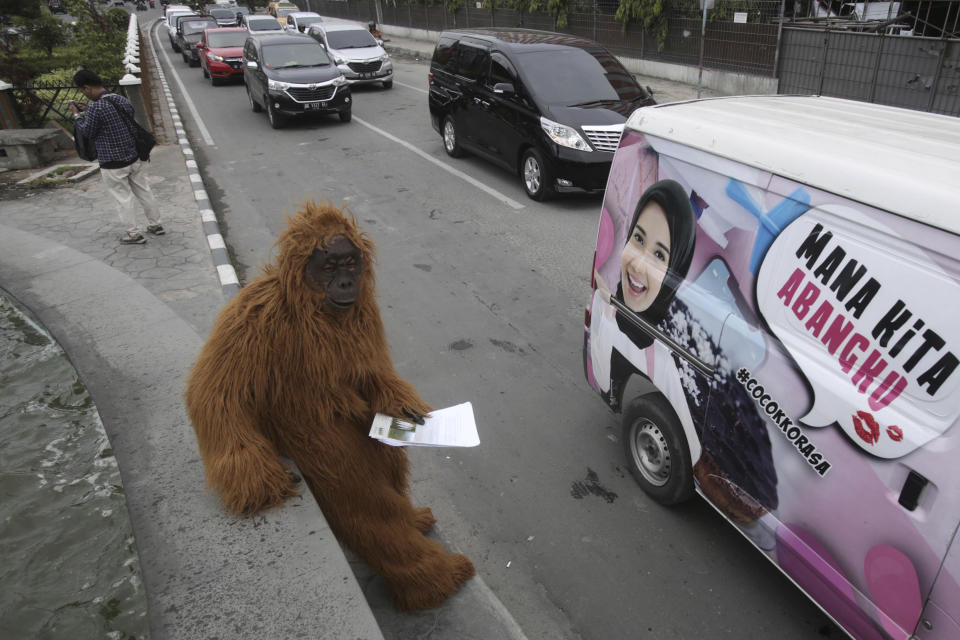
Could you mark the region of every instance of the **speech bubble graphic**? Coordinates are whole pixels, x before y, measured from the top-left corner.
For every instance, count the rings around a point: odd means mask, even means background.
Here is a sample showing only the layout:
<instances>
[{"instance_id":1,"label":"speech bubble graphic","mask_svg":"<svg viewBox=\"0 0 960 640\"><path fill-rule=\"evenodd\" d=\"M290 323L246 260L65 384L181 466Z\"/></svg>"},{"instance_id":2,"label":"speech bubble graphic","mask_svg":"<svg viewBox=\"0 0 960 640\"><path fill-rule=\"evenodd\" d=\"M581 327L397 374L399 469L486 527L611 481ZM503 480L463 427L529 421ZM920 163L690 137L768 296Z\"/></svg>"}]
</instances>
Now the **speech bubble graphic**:
<instances>
[{"instance_id":1,"label":"speech bubble graphic","mask_svg":"<svg viewBox=\"0 0 960 640\"><path fill-rule=\"evenodd\" d=\"M919 227L909 243L878 222L881 213L870 217L863 211L842 205L828 205L812 209L785 228L773 241L757 275L757 306L774 335L783 343L814 391L813 405L800 421L809 427L824 427L837 423L860 448L882 458L900 458L940 435L960 418L960 361L955 354L960 348L956 319L960 314L960 285L923 251L923 234L937 231Z\"/></svg>"}]
</instances>

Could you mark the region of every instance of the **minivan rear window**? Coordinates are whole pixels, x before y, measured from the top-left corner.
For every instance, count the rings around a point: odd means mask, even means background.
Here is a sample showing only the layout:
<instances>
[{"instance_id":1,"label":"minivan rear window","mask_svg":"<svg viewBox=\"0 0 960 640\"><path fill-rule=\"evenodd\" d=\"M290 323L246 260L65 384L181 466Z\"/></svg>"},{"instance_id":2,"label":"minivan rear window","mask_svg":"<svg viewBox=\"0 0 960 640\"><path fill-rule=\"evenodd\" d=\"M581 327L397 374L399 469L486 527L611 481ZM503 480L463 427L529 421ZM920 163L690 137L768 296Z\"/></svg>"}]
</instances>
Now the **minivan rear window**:
<instances>
[{"instance_id":1,"label":"minivan rear window","mask_svg":"<svg viewBox=\"0 0 960 640\"><path fill-rule=\"evenodd\" d=\"M277 44L263 47L262 54L264 66L270 69L320 66L330 64L330 59L322 48L309 41L303 44Z\"/></svg>"},{"instance_id":2,"label":"minivan rear window","mask_svg":"<svg viewBox=\"0 0 960 640\"><path fill-rule=\"evenodd\" d=\"M342 49L372 47L377 46L377 42L367 30L360 29L355 30L333 31L326 32L326 36L330 48L339 50Z\"/></svg>"},{"instance_id":3,"label":"minivan rear window","mask_svg":"<svg viewBox=\"0 0 960 640\"><path fill-rule=\"evenodd\" d=\"M546 103L571 106L612 101L630 101L646 98L646 94L629 73L611 54L605 53L602 59L585 50L576 48L559 48L518 54L517 61L523 72L525 81L535 95Z\"/></svg>"},{"instance_id":4,"label":"minivan rear window","mask_svg":"<svg viewBox=\"0 0 960 640\"><path fill-rule=\"evenodd\" d=\"M246 31L236 31L232 32L228 32L212 33L208 34L208 46L212 48L237 47L243 46L248 34Z\"/></svg>"}]
</instances>

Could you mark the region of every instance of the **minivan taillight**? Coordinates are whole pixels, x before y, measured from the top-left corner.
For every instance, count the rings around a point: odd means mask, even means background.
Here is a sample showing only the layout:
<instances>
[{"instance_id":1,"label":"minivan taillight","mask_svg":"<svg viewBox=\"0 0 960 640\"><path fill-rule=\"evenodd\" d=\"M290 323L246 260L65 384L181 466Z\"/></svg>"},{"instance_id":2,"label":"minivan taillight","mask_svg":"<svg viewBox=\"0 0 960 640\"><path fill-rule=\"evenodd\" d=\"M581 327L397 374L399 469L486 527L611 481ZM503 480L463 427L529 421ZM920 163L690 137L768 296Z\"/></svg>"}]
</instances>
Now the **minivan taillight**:
<instances>
[{"instance_id":1,"label":"minivan taillight","mask_svg":"<svg viewBox=\"0 0 960 640\"><path fill-rule=\"evenodd\" d=\"M432 85L434 81L434 76L432 72L428 72L428 84L432 86Z\"/></svg>"}]
</instances>

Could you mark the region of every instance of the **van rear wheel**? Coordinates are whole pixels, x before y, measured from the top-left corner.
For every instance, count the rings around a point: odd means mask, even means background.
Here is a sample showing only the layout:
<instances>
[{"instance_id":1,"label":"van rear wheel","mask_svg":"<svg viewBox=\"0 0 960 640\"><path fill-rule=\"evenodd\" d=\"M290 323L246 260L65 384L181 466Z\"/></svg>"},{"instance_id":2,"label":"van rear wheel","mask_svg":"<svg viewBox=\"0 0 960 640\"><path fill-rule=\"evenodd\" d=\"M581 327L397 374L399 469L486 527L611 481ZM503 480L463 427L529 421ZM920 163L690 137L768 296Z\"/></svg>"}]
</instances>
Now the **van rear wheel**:
<instances>
[{"instance_id":1,"label":"van rear wheel","mask_svg":"<svg viewBox=\"0 0 960 640\"><path fill-rule=\"evenodd\" d=\"M554 195L552 174L544 162L541 153L532 147L524 153L521 165L521 177L524 188L528 196L537 201L545 201Z\"/></svg>"},{"instance_id":2,"label":"van rear wheel","mask_svg":"<svg viewBox=\"0 0 960 640\"><path fill-rule=\"evenodd\" d=\"M694 485L692 463L684 431L668 401L660 395L647 395L634 398L624 410L622 423L624 448L631 473L644 491L659 504L670 506L687 500L694 495Z\"/></svg>"},{"instance_id":3,"label":"van rear wheel","mask_svg":"<svg viewBox=\"0 0 960 640\"><path fill-rule=\"evenodd\" d=\"M258 113L262 111L262 107L255 101L248 85L246 88L247 95L253 112Z\"/></svg>"},{"instance_id":4,"label":"van rear wheel","mask_svg":"<svg viewBox=\"0 0 960 640\"><path fill-rule=\"evenodd\" d=\"M444 149L449 156L456 158L462 157L464 153L458 142L458 135L455 126L451 117L447 116L443 121L442 132Z\"/></svg>"}]
</instances>

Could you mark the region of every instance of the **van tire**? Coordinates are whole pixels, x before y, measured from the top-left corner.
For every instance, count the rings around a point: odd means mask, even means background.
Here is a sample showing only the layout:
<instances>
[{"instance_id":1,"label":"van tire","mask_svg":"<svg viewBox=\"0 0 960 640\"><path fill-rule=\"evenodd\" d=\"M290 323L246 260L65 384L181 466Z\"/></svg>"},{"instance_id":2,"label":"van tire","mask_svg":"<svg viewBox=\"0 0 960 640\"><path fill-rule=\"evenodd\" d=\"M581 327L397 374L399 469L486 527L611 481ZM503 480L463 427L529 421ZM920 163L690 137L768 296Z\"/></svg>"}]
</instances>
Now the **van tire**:
<instances>
[{"instance_id":1,"label":"van tire","mask_svg":"<svg viewBox=\"0 0 960 640\"><path fill-rule=\"evenodd\" d=\"M525 191L530 198L537 201L545 201L554 195L553 185L553 176L550 170L545 164L541 153L536 148L529 148L524 153L521 160L520 169L521 181Z\"/></svg>"},{"instance_id":2,"label":"van tire","mask_svg":"<svg viewBox=\"0 0 960 640\"><path fill-rule=\"evenodd\" d=\"M441 132L444 149L449 156L456 158L462 157L465 154L459 144L458 133L451 117L447 116L443 121Z\"/></svg>"},{"instance_id":3,"label":"van tire","mask_svg":"<svg viewBox=\"0 0 960 640\"><path fill-rule=\"evenodd\" d=\"M247 95L251 105L252 111L255 113L260 113L262 110L262 106L257 103L254 99L248 85L246 88Z\"/></svg>"},{"instance_id":4,"label":"van tire","mask_svg":"<svg viewBox=\"0 0 960 640\"><path fill-rule=\"evenodd\" d=\"M282 114L278 113L269 99L266 100L268 120L273 129L279 129L283 127L285 118Z\"/></svg>"},{"instance_id":5,"label":"van tire","mask_svg":"<svg viewBox=\"0 0 960 640\"><path fill-rule=\"evenodd\" d=\"M393 85L393 80L391 79L392 80L383 81L382 84L383 89L391 89Z\"/></svg>"},{"instance_id":6,"label":"van tire","mask_svg":"<svg viewBox=\"0 0 960 640\"><path fill-rule=\"evenodd\" d=\"M684 502L693 496L695 491L692 464L689 449L684 432L669 402L659 394L635 397L624 410L622 422L622 435L627 462L632 475L644 491L659 504L667 506Z\"/></svg>"},{"instance_id":7,"label":"van tire","mask_svg":"<svg viewBox=\"0 0 960 640\"><path fill-rule=\"evenodd\" d=\"M352 108L344 111L340 111L337 115L342 123L347 123L351 121L352 117Z\"/></svg>"}]
</instances>

